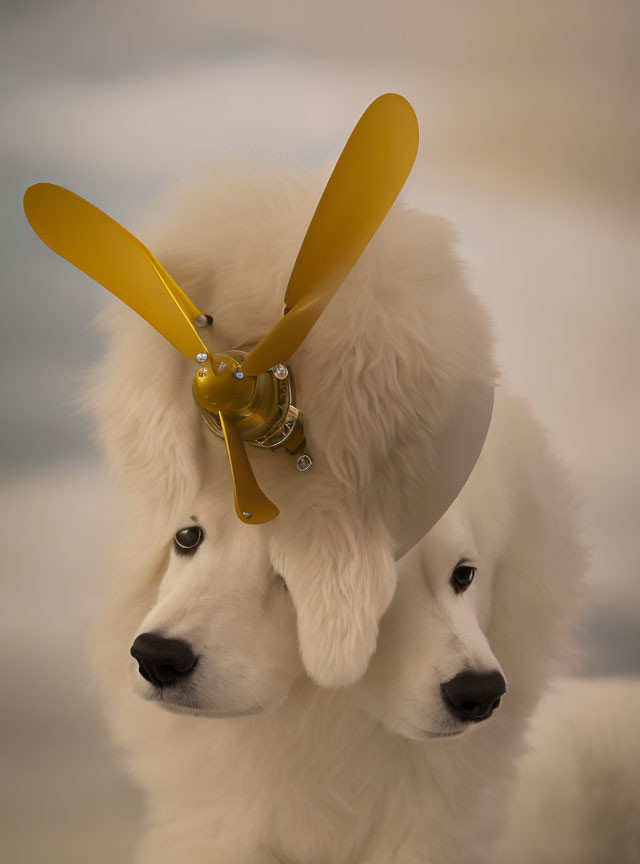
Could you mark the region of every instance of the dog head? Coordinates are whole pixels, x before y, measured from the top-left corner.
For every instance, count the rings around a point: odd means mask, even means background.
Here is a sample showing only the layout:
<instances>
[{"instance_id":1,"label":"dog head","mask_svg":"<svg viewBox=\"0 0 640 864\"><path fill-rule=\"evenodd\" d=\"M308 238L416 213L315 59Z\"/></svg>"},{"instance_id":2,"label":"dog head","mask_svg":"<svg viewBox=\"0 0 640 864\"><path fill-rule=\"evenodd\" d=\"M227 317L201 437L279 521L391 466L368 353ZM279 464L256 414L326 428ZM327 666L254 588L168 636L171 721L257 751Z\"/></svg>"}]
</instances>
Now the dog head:
<instances>
[{"instance_id":1,"label":"dog head","mask_svg":"<svg viewBox=\"0 0 640 864\"><path fill-rule=\"evenodd\" d=\"M176 517L174 535L169 539L152 608L141 621L131 647L130 678L135 693L172 711L216 717L247 715L277 706L285 699L292 684L303 668L299 656L294 608L284 581L274 568L259 527L247 538L242 523L226 515L220 506L219 489L206 483L187 514Z\"/></svg>"},{"instance_id":2,"label":"dog head","mask_svg":"<svg viewBox=\"0 0 640 864\"><path fill-rule=\"evenodd\" d=\"M324 686L345 686L361 678L376 647L379 620L392 598L396 581L394 525L402 524L417 490L433 488L439 482L436 440L446 437L453 396L468 379L490 388L494 379L489 328L483 308L465 287L463 272L454 254L452 232L445 221L395 206L328 308L290 362L298 407L303 411L312 471L297 472L288 453L251 450L250 457L260 486L282 511L271 527L241 526L246 548L257 547L285 579L296 610L300 652L308 675ZM210 338L212 352L255 345L281 316L285 285L322 184L221 172L212 179L175 195L161 210L170 217L141 235L198 307L215 316ZM125 309L115 309L110 319L111 345L106 361L92 379L92 400L107 461L143 508L180 510L180 520L202 513L191 504L207 471L229 483L225 446L206 431L190 390L191 369L157 334ZM229 492L216 482L215 492L229 519L236 518ZM145 367L144 377L132 373L141 362ZM219 542L230 544L231 530Z\"/></svg>"},{"instance_id":3,"label":"dog head","mask_svg":"<svg viewBox=\"0 0 640 864\"><path fill-rule=\"evenodd\" d=\"M359 691L365 708L395 733L414 739L435 739L460 735L492 716L507 688L499 660L494 654L487 635L490 614L494 560L482 552L473 531L458 507L453 507L415 549L401 562L398 587L392 604L382 621L377 651Z\"/></svg>"}]
</instances>

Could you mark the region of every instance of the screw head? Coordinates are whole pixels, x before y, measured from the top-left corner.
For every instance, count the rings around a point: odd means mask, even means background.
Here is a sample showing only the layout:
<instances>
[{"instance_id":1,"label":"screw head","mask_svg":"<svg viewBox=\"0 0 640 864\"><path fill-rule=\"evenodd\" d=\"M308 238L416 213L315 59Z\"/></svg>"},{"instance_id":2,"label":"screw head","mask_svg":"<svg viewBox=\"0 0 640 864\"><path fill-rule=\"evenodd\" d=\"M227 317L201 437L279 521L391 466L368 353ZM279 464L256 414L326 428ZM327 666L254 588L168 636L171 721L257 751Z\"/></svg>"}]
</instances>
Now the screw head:
<instances>
[{"instance_id":1,"label":"screw head","mask_svg":"<svg viewBox=\"0 0 640 864\"><path fill-rule=\"evenodd\" d=\"M203 369L198 370L198 377L203 378L207 375L208 371L206 368L201 368Z\"/></svg>"},{"instance_id":2,"label":"screw head","mask_svg":"<svg viewBox=\"0 0 640 864\"><path fill-rule=\"evenodd\" d=\"M242 515L247 519L251 519L253 514L247 511L242 511Z\"/></svg>"},{"instance_id":3,"label":"screw head","mask_svg":"<svg viewBox=\"0 0 640 864\"><path fill-rule=\"evenodd\" d=\"M208 354L206 353L201 352L196 355L196 359L198 363L202 363L206 362L208 358Z\"/></svg>"},{"instance_id":4,"label":"screw head","mask_svg":"<svg viewBox=\"0 0 640 864\"><path fill-rule=\"evenodd\" d=\"M197 316L193 319L196 326L200 327L211 326L213 323L213 319L211 315L203 313Z\"/></svg>"},{"instance_id":5,"label":"screw head","mask_svg":"<svg viewBox=\"0 0 640 864\"><path fill-rule=\"evenodd\" d=\"M311 467L313 463L311 458L308 454L304 454L299 456L296 462L296 466L298 470L303 472L307 470Z\"/></svg>"},{"instance_id":6,"label":"screw head","mask_svg":"<svg viewBox=\"0 0 640 864\"><path fill-rule=\"evenodd\" d=\"M235 378L239 380L243 379L245 377L244 376L243 372L239 369L238 369L232 373Z\"/></svg>"},{"instance_id":7,"label":"screw head","mask_svg":"<svg viewBox=\"0 0 640 864\"><path fill-rule=\"evenodd\" d=\"M288 368L283 364L277 364L269 370L277 379L282 380L286 379L288 375Z\"/></svg>"}]
</instances>

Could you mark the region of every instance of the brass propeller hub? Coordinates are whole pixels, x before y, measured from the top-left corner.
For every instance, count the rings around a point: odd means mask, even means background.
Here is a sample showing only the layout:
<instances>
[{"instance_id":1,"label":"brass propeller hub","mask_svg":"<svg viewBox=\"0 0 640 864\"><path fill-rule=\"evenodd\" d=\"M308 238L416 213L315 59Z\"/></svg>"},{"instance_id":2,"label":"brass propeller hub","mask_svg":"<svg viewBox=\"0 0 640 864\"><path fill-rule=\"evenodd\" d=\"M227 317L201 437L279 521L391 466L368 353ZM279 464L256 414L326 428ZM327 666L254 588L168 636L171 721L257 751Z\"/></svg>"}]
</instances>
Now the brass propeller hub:
<instances>
[{"instance_id":1,"label":"brass propeller hub","mask_svg":"<svg viewBox=\"0 0 640 864\"><path fill-rule=\"evenodd\" d=\"M194 396L200 406L211 413L226 412L235 419L252 415L254 408L252 404L257 382L256 376L246 376L241 372L239 360L230 353L209 356L195 374L193 385Z\"/></svg>"},{"instance_id":2,"label":"brass propeller hub","mask_svg":"<svg viewBox=\"0 0 640 864\"><path fill-rule=\"evenodd\" d=\"M232 421L241 438L248 443L269 449L282 445L294 453L304 441L301 417L292 403L293 391L291 377L286 369L286 380L276 377L270 370L254 376L243 373L241 366L248 353L238 350L232 350L206 358L196 373L193 382L193 393L208 426L217 435L224 437L219 415L223 413ZM296 448L290 448L295 439Z\"/></svg>"}]
</instances>

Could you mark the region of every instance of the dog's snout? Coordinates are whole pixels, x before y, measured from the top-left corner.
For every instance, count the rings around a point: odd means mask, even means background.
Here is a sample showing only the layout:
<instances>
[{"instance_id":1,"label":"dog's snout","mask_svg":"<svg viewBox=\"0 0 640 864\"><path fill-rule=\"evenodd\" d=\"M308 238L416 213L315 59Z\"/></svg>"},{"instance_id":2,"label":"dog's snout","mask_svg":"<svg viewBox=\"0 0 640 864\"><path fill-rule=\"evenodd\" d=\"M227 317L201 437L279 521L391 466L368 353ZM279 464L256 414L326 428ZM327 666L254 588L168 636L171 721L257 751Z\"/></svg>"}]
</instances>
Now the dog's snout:
<instances>
[{"instance_id":1,"label":"dog's snout","mask_svg":"<svg viewBox=\"0 0 640 864\"><path fill-rule=\"evenodd\" d=\"M144 633L137 637L132 645L130 653L138 662L140 674L148 681L159 687L166 686L174 684L191 672L198 660L187 641L166 638L154 633Z\"/></svg>"},{"instance_id":2,"label":"dog's snout","mask_svg":"<svg viewBox=\"0 0 640 864\"><path fill-rule=\"evenodd\" d=\"M448 709L458 720L478 722L488 718L499 705L502 697L506 691L506 681L500 672L494 671L486 674L463 672L441 685L443 699Z\"/></svg>"}]
</instances>

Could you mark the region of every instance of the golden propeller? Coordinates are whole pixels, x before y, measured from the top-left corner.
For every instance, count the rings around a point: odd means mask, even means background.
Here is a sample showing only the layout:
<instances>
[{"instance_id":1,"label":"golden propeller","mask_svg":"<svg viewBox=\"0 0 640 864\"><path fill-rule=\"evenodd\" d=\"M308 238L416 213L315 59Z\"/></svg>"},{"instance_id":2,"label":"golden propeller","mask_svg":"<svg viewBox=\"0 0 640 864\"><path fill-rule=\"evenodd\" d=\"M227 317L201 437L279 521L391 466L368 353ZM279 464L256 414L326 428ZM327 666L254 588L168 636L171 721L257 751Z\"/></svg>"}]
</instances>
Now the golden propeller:
<instances>
[{"instance_id":1,"label":"golden propeller","mask_svg":"<svg viewBox=\"0 0 640 864\"><path fill-rule=\"evenodd\" d=\"M90 203L66 189L52 184L42 183L27 188L24 198L24 207L27 218L36 233L51 249L86 273L122 300L156 329L182 354L196 363L207 363L209 350L196 329L195 321L207 322L211 318L202 314L145 246L124 228ZM218 411L228 453L233 478L237 513L243 521L255 524L268 521L276 516L279 510L262 492L257 483L242 443L232 421L225 425L222 421L222 412ZM211 375L207 392L210 408L216 410L216 391L220 404L233 413L234 398L241 411L249 403L251 397L241 379L236 382L232 375L234 369L230 367L228 375ZM206 367L202 366L197 374L201 376ZM233 367L239 367L237 361L231 360Z\"/></svg>"},{"instance_id":2,"label":"golden propeller","mask_svg":"<svg viewBox=\"0 0 640 864\"><path fill-rule=\"evenodd\" d=\"M213 320L199 311L150 252L137 238L93 205L63 187L42 183L29 187L24 196L25 214L37 234L50 248L108 289L147 321L182 354L200 365L194 377L193 391L208 426L226 442L233 481L237 516L250 525L271 520L280 512L258 487L243 442L269 448L283 446L297 457L297 467L304 471L312 464L305 447L301 415L292 403L292 383L285 362L299 347L357 261L400 192L415 160L418 142L417 119L408 101L396 94L383 94L367 108L351 135L333 171L310 224L293 269L285 297L285 315L249 354L234 350L212 356L196 327Z\"/></svg>"}]
</instances>

